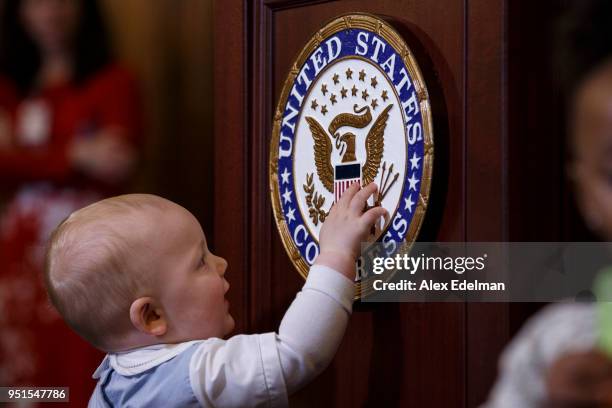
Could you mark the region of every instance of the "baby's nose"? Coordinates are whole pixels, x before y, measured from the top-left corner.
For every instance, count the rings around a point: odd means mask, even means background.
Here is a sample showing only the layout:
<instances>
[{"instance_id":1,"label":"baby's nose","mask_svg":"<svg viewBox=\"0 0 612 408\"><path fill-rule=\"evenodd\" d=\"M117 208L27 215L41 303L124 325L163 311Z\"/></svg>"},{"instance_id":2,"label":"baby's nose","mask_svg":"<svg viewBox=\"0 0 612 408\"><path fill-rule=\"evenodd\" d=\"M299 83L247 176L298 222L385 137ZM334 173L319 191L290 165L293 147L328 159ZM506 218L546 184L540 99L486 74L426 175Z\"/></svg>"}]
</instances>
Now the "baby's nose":
<instances>
[{"instance_id":1,"label":"baby's nose","mask_svg":"<svg viewBox=\"0 0 612 408\"><path fill-rule=\"evenodd\" d=\"M223 258L222 257L218 257L219 259L219 272L221 276L224 276L225 273L228 266L228 265L227 261Z\"/></svg>"}]
</instances>

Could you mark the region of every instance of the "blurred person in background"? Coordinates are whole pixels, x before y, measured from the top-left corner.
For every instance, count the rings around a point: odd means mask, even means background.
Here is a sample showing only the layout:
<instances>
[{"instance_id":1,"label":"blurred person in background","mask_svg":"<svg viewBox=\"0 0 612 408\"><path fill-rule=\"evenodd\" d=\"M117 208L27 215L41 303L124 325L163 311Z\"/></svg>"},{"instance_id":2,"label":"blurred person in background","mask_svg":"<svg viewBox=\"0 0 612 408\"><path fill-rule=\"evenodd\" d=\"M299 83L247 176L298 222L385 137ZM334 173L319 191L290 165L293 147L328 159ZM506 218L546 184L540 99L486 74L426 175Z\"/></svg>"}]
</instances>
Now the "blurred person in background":
<instances>
[{"instance_id":1,"label":"blurred person in background","mask_svg":"<svg viewBox=\"0 0 612 408\"><path fill-rule=\"evenodd\" d=\"M576 201L589 228L606 241L612 241L612 3L608 0L576 0L567 3L568 8L559 25L556 70L567 98L568 118L568 173L574 183ZM599 317L597 302L551 304L528 321L504 352L500 361L499 377L485 406L489 408L521 407L580 408L612 407L612 356L601 347L602 322ZM612 322L604 322L605 326L612 327ZM610 299L599 299L604 302Z\"/></svg>"},{"instance_id":2,"label":"blurred person in background","mask_svg":"<svg viewBox=\"0 0 612 408\"><path fill-rule=\"evenodd\" d=\"M88 381L101 356L66 327L59 316L49 306L41 281L42 260L45 242L52 229L74 210L107 196L119 193L128 180L137 158L141 128L140 98L137 85L132 75L114 60L99 7L95 0L0 0L0 198L0 368L0 386L70 386L70 401L84 406L94 386L94 381Z\"/></svg>"}]
</instances>

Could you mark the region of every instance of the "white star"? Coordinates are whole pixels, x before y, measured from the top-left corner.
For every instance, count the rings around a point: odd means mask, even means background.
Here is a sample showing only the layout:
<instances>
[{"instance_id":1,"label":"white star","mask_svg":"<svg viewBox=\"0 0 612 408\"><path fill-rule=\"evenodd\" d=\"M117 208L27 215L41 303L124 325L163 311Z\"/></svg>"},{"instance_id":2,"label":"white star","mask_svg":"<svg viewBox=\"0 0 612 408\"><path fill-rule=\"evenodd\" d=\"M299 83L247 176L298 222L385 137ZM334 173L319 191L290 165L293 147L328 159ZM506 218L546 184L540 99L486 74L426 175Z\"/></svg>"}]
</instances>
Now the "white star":
<instances>
[{"instance_id":1,"label":"white star","mask_svg":"<svg viewBox=\"0 0 612 408\"><path fill-rule=\"evenodd\" d=\"M284 194L282 195L285 204L292 201L291 198L290 192L286 187Z\"/></svg>"},{"instance_id":2,"label":"white star","mask_svg":"<svg viewBox=\"0 0 612 408\"><path fill-rule=\"evenodd\" d=\"M418 157L416 152L414 152L412 158L409 160L411 164L411 169L418 169L419 167L419 162L421 159L422 158Z\"/></svg>"},{"instance_id":3,"label":"white star","mask_svg":"<svg viewBox=\"0 0 612 408\"><path fill-rule=\"evenodd\" d=\"M405 209L409 209L407 210L411 213L413 211L412 206L416 203L411 200L411 196L410 195L407 199L405 198L404 197L405 205Z\"/></svg>"},{"instance_id":4,"label":"white star","mask_svg":"<svg viewBox=\"0 0 612 408\"><path fill-rule=\"evenodd\" d=\"M291 175L290 171L289 173L286 167L281 175L282 179L282 184L290 183L289 182L289 176Z\"/></svg>"},{"instance_id":5,"label":"white star","mask_svg":"<svg viewBox=\"0 0 612 408\"><path fill-rule=\"evenodd\" d=\"M409 179L408 178L409 184L409 190L413 190L416 191L416 184L420 181L414 177L414 175L413 173Z\"/></svg>"},{"instance_id":6,"label":"white star","mask_svg":"<svg viewBox=\"0 0 612 408\"><path fill-rule=\"evenodd\" d=\"M296 210L290 207L286 215L289 221L290 224L292 222L290 221L295 221L296 219L294 215L295 211Z\"/></svg>"}]
</instances>

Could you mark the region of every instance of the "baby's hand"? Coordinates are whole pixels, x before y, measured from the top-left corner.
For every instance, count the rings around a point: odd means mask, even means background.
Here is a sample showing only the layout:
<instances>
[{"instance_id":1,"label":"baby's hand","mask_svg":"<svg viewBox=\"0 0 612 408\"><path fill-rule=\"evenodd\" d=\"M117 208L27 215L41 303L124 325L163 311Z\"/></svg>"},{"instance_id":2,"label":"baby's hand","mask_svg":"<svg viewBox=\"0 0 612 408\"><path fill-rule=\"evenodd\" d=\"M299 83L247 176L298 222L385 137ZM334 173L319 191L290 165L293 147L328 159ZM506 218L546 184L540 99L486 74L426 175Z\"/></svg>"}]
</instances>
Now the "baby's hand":
<instances>
[{"instance_id":1,"label":"baby's hand","mask_svg":"<svg viewBox=\"0 0 612 408\"><path fill-rule=\"evenodd\" d=\"M320 236L320 253L314 264L324 265L334 269L351 279L355 280L355 262L360 252L360 244L366 237L374 223L381 217L387 215L387 211L383 207L377 206L364 212L368 198L377 191L377 186L372 183L360 190L358 183L353 183L344 193L341 198L331 209L321 229Z\"/></svg>"}]
</instances>

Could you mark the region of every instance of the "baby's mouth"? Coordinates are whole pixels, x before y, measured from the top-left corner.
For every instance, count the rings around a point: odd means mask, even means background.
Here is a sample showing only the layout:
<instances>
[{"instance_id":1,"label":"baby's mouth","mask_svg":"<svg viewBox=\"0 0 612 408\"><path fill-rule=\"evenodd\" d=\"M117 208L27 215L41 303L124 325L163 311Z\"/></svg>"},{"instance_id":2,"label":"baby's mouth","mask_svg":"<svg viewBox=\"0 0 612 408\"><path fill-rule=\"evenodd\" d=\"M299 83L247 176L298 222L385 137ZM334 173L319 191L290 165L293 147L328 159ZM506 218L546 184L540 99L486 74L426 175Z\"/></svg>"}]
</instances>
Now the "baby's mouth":
<instances>
[{"instance_id":1,"label":"baby's mouth","mask_svg":"<svg viewBox=\"0 0 612 408\"><path fill-rule=\"evenodd\" d=\"M225 285L226 285L224 293L224 302L226 306L226 309L229 310L230 303L225 296L229 290L230 289L230 285L228 281L226 279L225 281Z\"/></svg>"}]
</instances>

